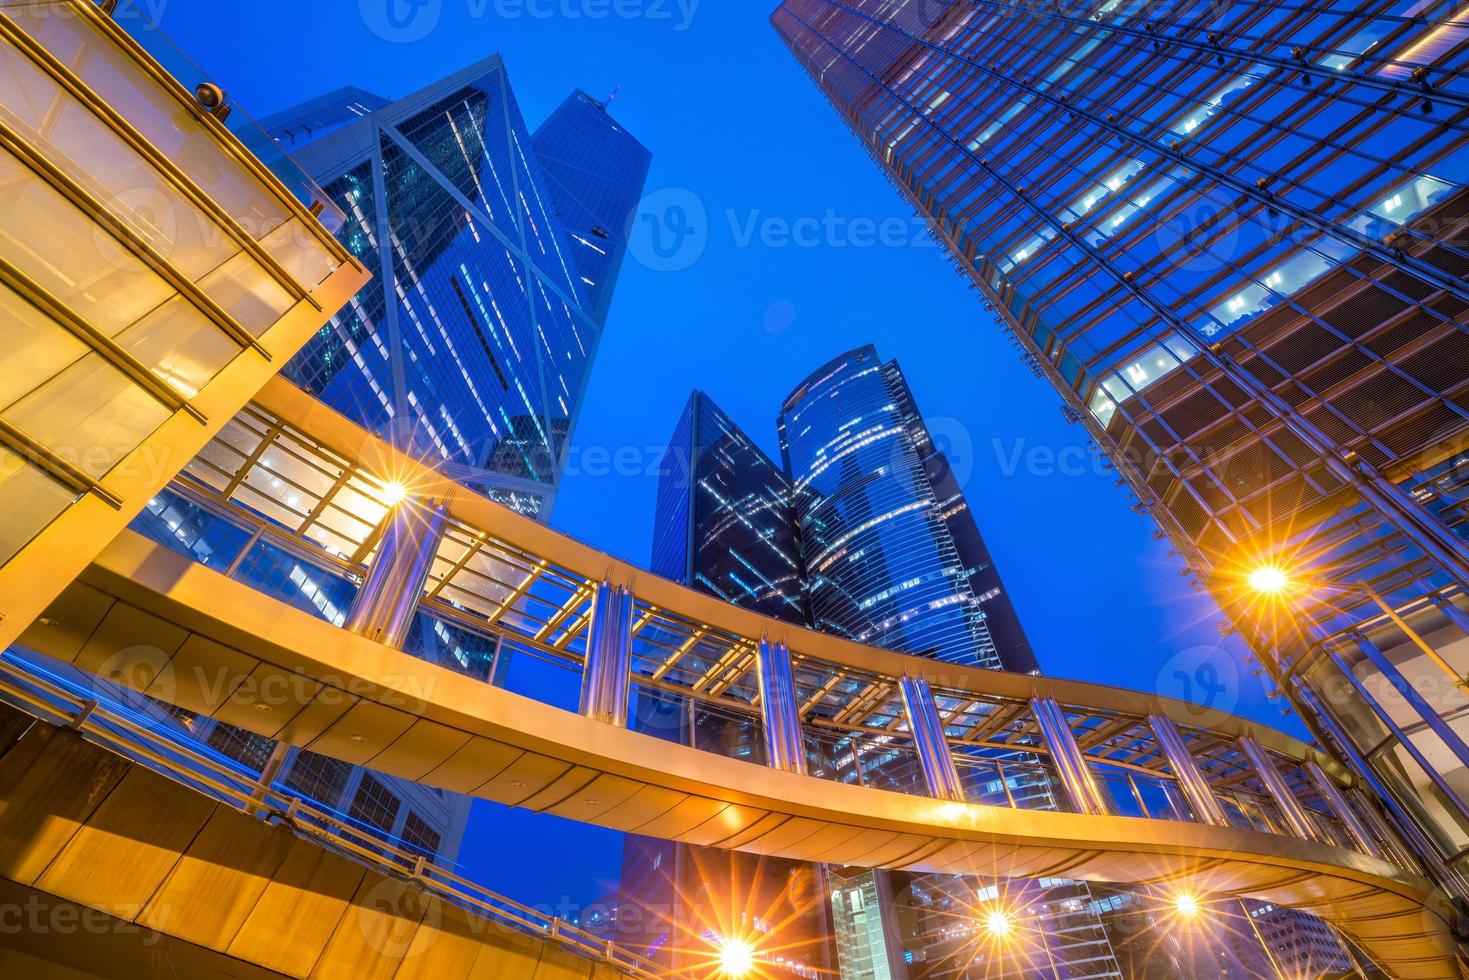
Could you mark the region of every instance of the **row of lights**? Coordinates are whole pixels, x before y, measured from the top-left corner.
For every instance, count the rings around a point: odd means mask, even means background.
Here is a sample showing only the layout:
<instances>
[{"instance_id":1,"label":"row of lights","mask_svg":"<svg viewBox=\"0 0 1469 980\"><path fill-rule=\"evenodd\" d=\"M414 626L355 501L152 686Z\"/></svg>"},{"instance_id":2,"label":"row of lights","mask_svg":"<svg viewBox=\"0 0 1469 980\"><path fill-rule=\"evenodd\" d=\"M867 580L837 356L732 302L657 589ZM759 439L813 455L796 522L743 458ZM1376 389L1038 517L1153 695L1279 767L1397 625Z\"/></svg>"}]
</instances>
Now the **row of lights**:
<instances>
[{"instance_id":1,"label":"row of lights","mask_svg":"<svg viewBox=\"0 0 1469 980\"><path fill-rule=\"evenodd\" d=\"M728 980L743 980L754 975L759 958L759 952L751 942L738 938L726 938L717 945L719 975ZM1017 916L1011 911L996 907L984 914L982 921L985 933L995 943L1007 943L1016 937L1019 926ZM1193 894L1181 893L1174 896L1171 902L1172 911L1181 921L1196 920L1203 910L1202 902Z\"/></svg>"}]
</instances>

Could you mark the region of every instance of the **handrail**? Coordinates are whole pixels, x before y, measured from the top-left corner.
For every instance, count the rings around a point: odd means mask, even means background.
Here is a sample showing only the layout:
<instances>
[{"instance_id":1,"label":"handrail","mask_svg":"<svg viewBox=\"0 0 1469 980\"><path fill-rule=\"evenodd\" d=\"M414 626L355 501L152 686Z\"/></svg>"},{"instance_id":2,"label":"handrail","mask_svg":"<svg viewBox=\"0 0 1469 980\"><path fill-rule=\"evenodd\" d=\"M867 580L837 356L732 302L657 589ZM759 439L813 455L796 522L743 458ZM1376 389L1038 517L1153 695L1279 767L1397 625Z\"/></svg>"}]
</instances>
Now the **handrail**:
<instances>
[{"instance_id":1,"label":"handrail","mask_svg":"<svg viewBox=\"0 0 1469 980\"><path fill-rule=\"evenodd\" d=\"M279 376L263 387L254 404L336 455L404 485L425 499L445 500L452 519L516 550L528 560L566 570L584 581L632 585L642 607L666 614L676 611L685 620L736 638L753 647L763 637L785 641L800 664L831 665L866 675L891 679L912 675L929 677L941 696L949 686L964 691L980 690L997 698L1026 702L1037 696L1053 697L1063 704L1085 704L1104 699L1108 709L1141 718L1160 712L1191 728L1206 729L1228 737L1252 736L1278 754L1299 761L1315 761L1346 785L1353 781L1347 770L1324 753L1282 732L1209 707L1105 685L962 666L883 650L760 615L660 577L593 548L475 494L418 461L405 456Z\"/></svg>"},{"instance_id":2,"label":"handrail","mask_svg":"<svg viewBox=\"0 0 1469 980\"><path fill-rule=\"evenodd\" d=\"M610 963L642 980L665 980L671 975L658 964L583 929L490 890L441 865L427 862L421 852L409 850L385 835L344 820L307 799L261 784L257 773L253 780L199 751L189 738L137 724L132 714L80 696L43 675L31 664L8 651L0 653L0 696L32 716L71 729L116 755L132 758L165 777L267 822L288 826L292 833L393 877L408 878L423 889L470 912L560 944L590 958Z\"/></svg>"}]
</instances>

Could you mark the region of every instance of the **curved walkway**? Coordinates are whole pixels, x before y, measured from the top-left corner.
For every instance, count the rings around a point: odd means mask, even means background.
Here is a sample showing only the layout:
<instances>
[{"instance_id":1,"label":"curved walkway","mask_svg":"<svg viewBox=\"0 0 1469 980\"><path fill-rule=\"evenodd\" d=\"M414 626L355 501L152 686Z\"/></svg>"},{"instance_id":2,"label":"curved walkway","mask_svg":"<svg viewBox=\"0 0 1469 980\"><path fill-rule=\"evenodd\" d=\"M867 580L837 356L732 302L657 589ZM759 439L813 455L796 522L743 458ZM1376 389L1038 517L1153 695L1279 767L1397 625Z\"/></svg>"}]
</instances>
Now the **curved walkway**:
<instances>
[{"instance_id":1,"label":"curved walkway","mask_svg":"<svg viewBox=\"0 0 1469 980\"><path fill-rule=\"evenodd\" d=\"M26 636L24 645L221 721L332 757L445 789L638 834L794 859L873 867L1027 878L1061 876L1257 898L1311 912L1339 927L1396 977L1460 977L1449 933L1429 884L1390 863L1342 848L1268 833L1162 820L1009 809L949 802L837 783L740 762L617 728L501 690L339 629L129 533L119 538ZM1064 694L1074 702L1087 686L1067 681ZM1024 677L1042 694L1058 683ZM988 685L1021 680L974 673Z\"/></svg>"}]
</instances>

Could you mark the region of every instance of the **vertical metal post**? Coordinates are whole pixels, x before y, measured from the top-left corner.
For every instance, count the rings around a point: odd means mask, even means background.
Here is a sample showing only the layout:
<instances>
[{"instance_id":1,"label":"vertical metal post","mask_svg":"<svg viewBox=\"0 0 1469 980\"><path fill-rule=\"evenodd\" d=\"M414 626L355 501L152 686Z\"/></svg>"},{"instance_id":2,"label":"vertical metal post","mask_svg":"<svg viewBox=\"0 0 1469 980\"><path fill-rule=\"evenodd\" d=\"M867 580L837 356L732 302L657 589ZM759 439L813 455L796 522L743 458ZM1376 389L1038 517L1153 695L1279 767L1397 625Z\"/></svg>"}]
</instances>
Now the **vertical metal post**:
<instances>
[{"instance_id":1,"label":"vertical metal post","mask_svg":"<svg viewBox=\"0 0 1469 980\"><path fill-rule=\"evenodd\" d=\"M1228 817L1172 719L1161 715L1151 715L1148 722L1187 802L1199 822L1222 827L1230 825Z\"/></svg>"},{"instance_id":2,"label":"vertical metal post","mask_svg":"<svg viewBox=\"0 0 1469 980\"><path fill-rule=\"evenodd\" d=\"M350 631L401 650L407 638L443 535L447 519L447 509L443 504L431 509L404 500L387 515L376 557L347 615L344 626Z\"/></svg>"},{"instance_id":3,"label":"vertical metal post","mask_svg":"<svg viewBox=\"0 0 1469 980\"><path fill-rule=\"evenodd\" d=\"M1384 858L1384 853L1353 807L1349 803L1335 780L1314 761L1307 761L1306 770L1319 795L1346 829L1358 848L1364 853L1374 857Z\"/></svg>"},{"instance_id":4,"label":"vertical metal post","mask_svg":"<svg viewBox=\"0 0 1469 980\"><path fill-rule=\"evenodd\" d=\"M1265 749L1251 735L1238 738L1237 744L1250 762L1289 828L1297 837L1307 840L1319 840L1320 836L1305 810L1293 794Z\"/></svg>"},{"instance_id":5,"label":"vertical metal post","mask_svg":"<svg viewBox=\"0 0 1469 980\"><path fill-rule=\"evenodd\" d=\"M263 766L252 797L253 802L262 803L268 800L273 785L279 777L293 747L282 741L277 741L273 747L270 755ZM258 818L265 819L269 814L269 809L263 808L253 812Z\"/></svg>"},{"instance_id":6,"label":"vertical metal post","mask_svg":"<svg viewBox=\"0 0 1469 980\"><path fill-rule=\"evenodd\" d=\"M1108 815L1110 811L1101 787L1078 744L1062 709L1054 698L1036 698L1031 701L1031 708L1057 774L1078 812L1091 815Z\"/></svg>"},{"instance_id":7,"label":"vertical metal post","mask_svg":"<svg viewBox=\"0 0 1469 980\"><path fill-rule=\"evenodd\" d=\"M768 765L773 768L805 775L807 771L803 732L790 652L787 643L766 638L759 643L757 658L757 671L762 713L763 729Z\"/></svg>"},{"instance_id":8,"label":"vertical metal post","mask_svg":"<svg viewBox=\"0 0 1469 980\"><path fill-rule=\"evenodd\" d=\"M581 715L622 728L627 726L630 692L633 596L630 590L604 581L594 591L591 621L589 625L580 709Z\"/></svg>"},{"instance_id":9,"label":"vertical metal post","mask_svg":"<svg viewBox=\"0 0 1469 980\"><path fill-rule=\"evenodd\" d=\"M931 796L940 799L964 802L965 794L937 708L931 687L925 678L914 676L903 676L899 682L915 749Z\"/></svg>"}]
</instances>

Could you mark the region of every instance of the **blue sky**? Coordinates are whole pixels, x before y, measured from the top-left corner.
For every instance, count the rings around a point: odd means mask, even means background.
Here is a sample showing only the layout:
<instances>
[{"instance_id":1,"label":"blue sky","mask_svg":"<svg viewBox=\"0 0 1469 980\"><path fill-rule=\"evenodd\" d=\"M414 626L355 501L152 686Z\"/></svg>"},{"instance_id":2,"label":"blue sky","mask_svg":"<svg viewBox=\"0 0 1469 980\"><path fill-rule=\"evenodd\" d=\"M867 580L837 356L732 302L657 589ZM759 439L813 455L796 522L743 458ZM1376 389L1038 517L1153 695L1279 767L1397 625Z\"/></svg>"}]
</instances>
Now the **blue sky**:
<instances>
[{"instance_id":1,"label":"blue sky","mask_svg":"<svg viewBox=\"0 0 1469 980\"><path fill-rule=\"evenodd\" d=\"M963 473L969 499L1047 673L1182 696L1222 684L1215 703L1269 724L1289 725L1242 663L1242 647L1219 639L1214 603L1191 592L1150 520L1131 511L1129 497L1089 461L1082 427L1065 423L1057 394L1030 373L946 257L918 229L910 212L779 41L766 21L773 0L421 0L415 9L402 0L256 0L221 17L225 5L201 0L149 0L162 7L162 28L259 117L346 83L396 97L496 51L503 55L523 113L533 128L576 86L601 97L618 90L612 112L655 153L649 210L623 274L573 447L570 472L553 520L556 526L622 557L645 563L651 534L657 456L693 387L703 389L775 456L774 420L781 401L808 373L841 351L869 342L902 365L925 415ZM463 862L486 884L530 902L594 901L618 869L618 837L485 805L477 808ZM519 834L545 835L553 845L531 849L505 844Z\"/></svg>"}]
</instances>

